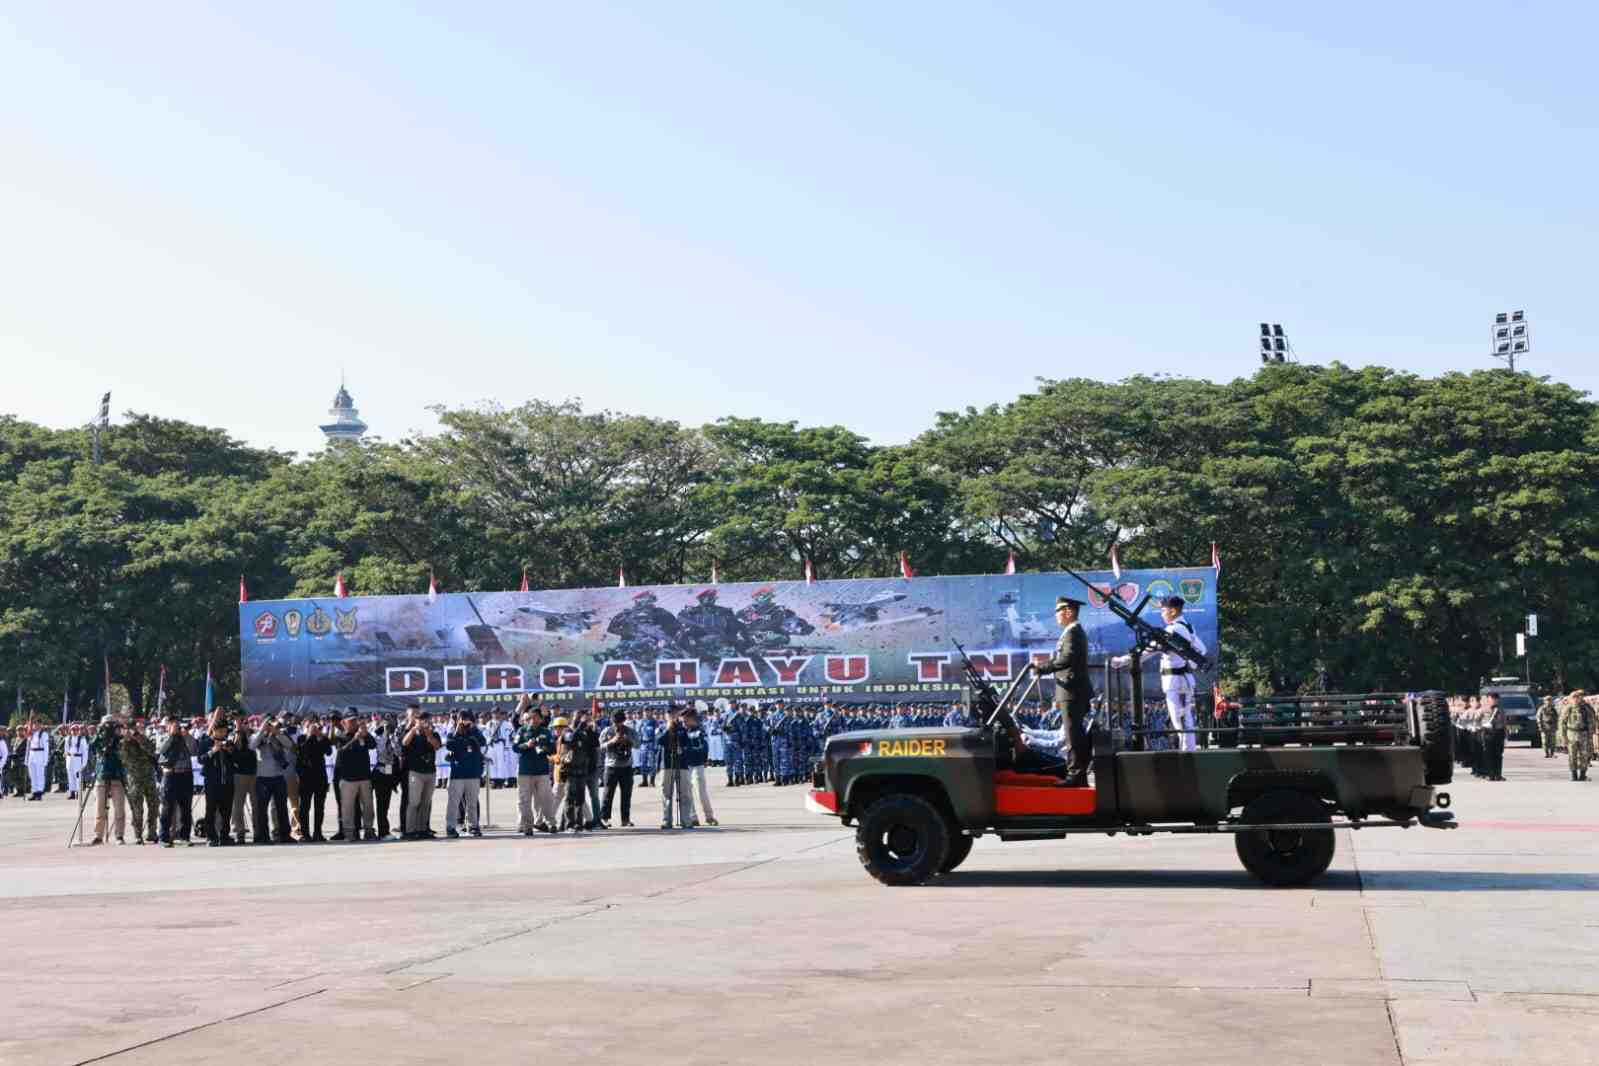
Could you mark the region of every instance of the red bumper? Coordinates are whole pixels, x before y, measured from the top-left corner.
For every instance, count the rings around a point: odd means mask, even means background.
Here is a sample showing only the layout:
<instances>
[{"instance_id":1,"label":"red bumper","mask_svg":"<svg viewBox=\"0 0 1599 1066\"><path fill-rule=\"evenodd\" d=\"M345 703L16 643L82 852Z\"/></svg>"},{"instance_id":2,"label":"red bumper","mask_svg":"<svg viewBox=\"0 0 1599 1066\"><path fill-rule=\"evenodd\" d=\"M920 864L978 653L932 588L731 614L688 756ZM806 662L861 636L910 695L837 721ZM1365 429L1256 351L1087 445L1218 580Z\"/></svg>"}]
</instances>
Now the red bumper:
<instances>
[{"instance_id":1,"label":"red bumper","mask_svg":"<svg viewBox=\"0 0 1599 1066\"><path fill-rule=\"evenodd\" d=\"M835 793L825 790L811 789L808 793L805 801L806 809L812 813L835 816L838 814L838 799Z\"/></svg>"}]
</instances>

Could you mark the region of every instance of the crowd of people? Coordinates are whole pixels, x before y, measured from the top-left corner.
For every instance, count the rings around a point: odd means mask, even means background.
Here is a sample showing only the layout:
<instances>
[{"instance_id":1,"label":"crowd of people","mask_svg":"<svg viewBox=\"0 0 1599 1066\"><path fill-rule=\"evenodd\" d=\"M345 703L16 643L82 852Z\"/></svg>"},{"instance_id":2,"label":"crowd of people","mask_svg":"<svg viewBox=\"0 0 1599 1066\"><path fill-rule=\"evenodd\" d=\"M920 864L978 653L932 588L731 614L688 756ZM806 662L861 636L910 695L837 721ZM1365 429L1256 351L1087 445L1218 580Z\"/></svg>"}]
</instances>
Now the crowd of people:
<instances>
[{"instance_id":1,"label":"crowd of people","mask_svg":"<svg viewBox=\"0 0 1599 1066\"><path fill-rule=\"evenodd\" d=\"M1508 724L1505 712L1496 694L1450 696L1448 704L1454 735L1455 758L1459 765L1470 770L1473 776L1490 781L1503 781L1503 758L1508 735ZM1572 781L1585 781L1597 747L1596 728L1599 724L1599 697L1589 695L1579 689L1563 696L1545 695L1537 707L1536 720L1539 740L1546 758L1553 758L1559 753L1566 753Z\"/></svg>"}]
</instances>

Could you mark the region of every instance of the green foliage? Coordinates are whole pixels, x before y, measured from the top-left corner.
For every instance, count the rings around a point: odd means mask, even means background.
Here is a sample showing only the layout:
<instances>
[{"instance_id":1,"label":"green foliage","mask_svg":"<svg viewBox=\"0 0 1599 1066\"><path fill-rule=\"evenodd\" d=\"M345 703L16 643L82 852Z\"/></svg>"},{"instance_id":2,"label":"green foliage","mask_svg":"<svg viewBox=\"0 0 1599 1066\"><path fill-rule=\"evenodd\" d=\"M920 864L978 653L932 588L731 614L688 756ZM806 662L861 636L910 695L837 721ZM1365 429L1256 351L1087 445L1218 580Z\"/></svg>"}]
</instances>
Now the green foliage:
<instances>
[{"instance_id":1,"label":"green foliage","mask_svg":"<svg viewBox=\"0 0 1599 1066\"><path fill-rule=\"evenodd\" d=\"M1278 365L1226 384L1165 378L1045 381L1008 405L943 413L920 439L881 447L846 429L730 417L701 428L558 402L440 411L441 432L405 442L334 447L303 460L237 443L220 430L134 414L107 435L104 465L90 464L88 435L0 419L0 705L11 709L19 681L28 705L53 718L66 688L79 715L88 713L108 663L135 708L153 707L159 665L167 664L169 703L197 710L209 660L224 704L237 702L238 638L234 591L242 575L254 599L329 594L340 571L356 594L421 592L431 571L446 591L514 588L525 566L534 587L611 585L620 566L634 583L703 581L715 560L725 580L798 577L808 557L823 578L895 573L901 549L922 573L996 572L1012 550L1024 568L1102 567L1114 541L1126 566L1206 564L1212 540L1222 545L1223 665L1229 682L1262 690L1467 687L1508 665L1523 614L1538 611L1544 634L1534 642L1534 676L1594 687L1592 606L1599 588L1599 428L1595 405L1566 386L1497 370L1432 378L1338 365Z\"/></svg>"}]
</instances>

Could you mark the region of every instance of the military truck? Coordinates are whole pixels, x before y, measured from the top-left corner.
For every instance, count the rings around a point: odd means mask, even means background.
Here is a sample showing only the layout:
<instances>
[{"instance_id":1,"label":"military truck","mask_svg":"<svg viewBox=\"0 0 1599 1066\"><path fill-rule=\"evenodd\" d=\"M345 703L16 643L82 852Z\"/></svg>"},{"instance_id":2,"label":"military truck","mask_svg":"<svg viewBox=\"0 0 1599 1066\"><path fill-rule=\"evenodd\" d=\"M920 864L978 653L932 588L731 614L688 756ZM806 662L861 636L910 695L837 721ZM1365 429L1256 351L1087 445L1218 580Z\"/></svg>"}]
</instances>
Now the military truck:
<instances>
[{"instance_id":1,"label":"military truck","mask_svg":"<svg viewBox=\"0 0 1599 1066\"><path fill-rule=\"evenodd\" d=\"M1245 702L1227 729L1203 730L1217 746L1194 751L1144 750L1147 730L1091 728L1093 785L1073 788L1051 774L1019 773L1012 766L1023 740L1014 711L1035 668L1027 664L1001 694L965 661L978 724L972 727L850 732L831 737L815 766L807 808L856 827L857 854L868 874L887 885L919 885L955 869L966 859L976 838L990 833L1005 841L1060 839L1081 833L1138 836L1166 833L1231 834L1243 867L1268 886L1306 884L1326 870L1335 854L1335 828L1454 826L1449 795L1436 787L1452 780L1454 741L1443 694L1375 694Z\"/></svg>"},{"instance_id":2,"label":"military truck","mask_svg":"<svg viewBox=\"0 0 1599 1066\"><path fill-rule=\"evenodd\" d=\"M1506 740L1528 740L1532 746L1539 746L1541 741L1537 724L1536 707L1532 686L1520 678L1495 676L1490 678L1480 688L1480 696L1497 695L1506 719Z\"/></svg>"}]
</instances>

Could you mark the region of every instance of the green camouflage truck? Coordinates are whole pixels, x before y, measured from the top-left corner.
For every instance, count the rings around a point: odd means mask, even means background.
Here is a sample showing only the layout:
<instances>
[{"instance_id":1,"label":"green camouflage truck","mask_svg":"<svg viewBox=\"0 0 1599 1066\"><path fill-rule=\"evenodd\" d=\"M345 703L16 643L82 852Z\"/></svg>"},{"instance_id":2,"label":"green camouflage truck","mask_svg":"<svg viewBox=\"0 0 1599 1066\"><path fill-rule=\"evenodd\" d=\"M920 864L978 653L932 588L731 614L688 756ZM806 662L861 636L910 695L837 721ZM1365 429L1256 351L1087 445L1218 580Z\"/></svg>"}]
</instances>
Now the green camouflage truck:
<instances>
[{"instance_id":1,"label":"green camouflage truck","mask_svg":"<svg viewBox=\"0 0 1599 1066\"><path fill-rule=\"evenodd\" d=\"M815 767L806 807L855 827L859 860L871 876L888 885L916 885L952 871L966 859L976 838L990 833L1005 841L1056 839L1080 833L1138 836L1166 833L1231 834L1243 866L1268 886L1301 885L1324 873L1334 856L1334 829L1384 826L1453 828L1448 795L1436 787L1451 782L1454 739L1442 693L1330 696L1248 702L1227 717L1227 728L1203 730L1217 746L1192 751L1146 750L1136 730L1093 728L1092 787L1066 787L1059 779L1009 768L1023 736L1013 713L1032 668L1025 666L1002 695L968 665L976 726L851 732L831 737Z\"/></svg>"}]
</instances>

